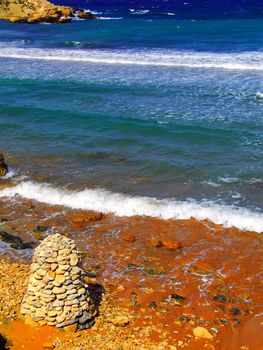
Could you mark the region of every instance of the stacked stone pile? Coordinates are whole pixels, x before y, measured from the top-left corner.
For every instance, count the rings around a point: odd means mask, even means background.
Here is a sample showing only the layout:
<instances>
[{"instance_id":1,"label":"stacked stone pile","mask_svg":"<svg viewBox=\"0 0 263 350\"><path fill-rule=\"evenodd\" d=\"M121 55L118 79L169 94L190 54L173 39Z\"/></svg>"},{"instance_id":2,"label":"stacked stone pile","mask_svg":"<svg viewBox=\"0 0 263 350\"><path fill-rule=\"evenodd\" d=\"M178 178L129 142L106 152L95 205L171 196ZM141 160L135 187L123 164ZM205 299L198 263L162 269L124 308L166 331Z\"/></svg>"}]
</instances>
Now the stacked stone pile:
<instances>
[{"instance_id":1,"label":"stacked stone pile","mask_svg":"<svg viewBox=\"0 0 263 350\"><path fill-rule=\"evenodd\" d=\"M93 325L95 313L87 288L83 281L83 270L79 267L80 261L80 253L76 247L74 241L60 234L55 234L47 237L36 249L33 257L27 291L22 303L21 310L22 314L32 317L34 321L38 322L42 325L46 324L58 327L65 327L77 323L80 329L88 328Z\"/></svg>"}]
</instances>

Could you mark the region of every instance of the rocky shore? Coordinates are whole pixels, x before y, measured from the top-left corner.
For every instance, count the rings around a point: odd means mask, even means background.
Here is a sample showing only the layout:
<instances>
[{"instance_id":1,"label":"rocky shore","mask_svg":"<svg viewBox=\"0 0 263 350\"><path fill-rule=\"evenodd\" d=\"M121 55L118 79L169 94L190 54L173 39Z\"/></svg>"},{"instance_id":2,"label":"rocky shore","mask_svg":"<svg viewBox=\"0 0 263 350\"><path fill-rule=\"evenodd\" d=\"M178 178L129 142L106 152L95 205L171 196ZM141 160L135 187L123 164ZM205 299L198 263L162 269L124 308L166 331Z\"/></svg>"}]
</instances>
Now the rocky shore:
<instances>
[{"instance_id":1,"label":"rocky shore","mask_svg":"<svg viewBox=\"0 0 263 350\"><path fill-rule=\"evenodd\" d=\"M73 17L78 17L84 19L94 19L96 18L92 13L77 9L67 6L57 6L53 4L46 0L0 0L0 20L7 20L11 22L34 23L66 23L71 21Z\"/></svg>"},{"instance_id":2,"label":"rocky shore","mask_svg":"<svg viewBox=\"0 0 263 350\"><path fill-rule=\"evenodd\" d=\"M121 218L100 213L68 209L64 207L48 205L22 199L2 201L0 211L0 247L1 251L0 268L0 333L12 343L11 350L25 348L38 350L49 349L65 350L90 349L112 350L129 349L165 349L261 350L263 342L262 333L263 322L262 271L262 235L251 232L244 232L194 220L180 221L168 221L143 217ZM44 289L52 287L51 292L55 288L53 297L67 293L63 284L67 279L74 280L62 274L62 279L52 274L44 282L42 268L32 271L29 266L32 261L32 255L42 251L39 247L46 241L46 237L54 237L56 232L74 241L82 259L83 278L93 305L98 309L92 328L82 330L78 326L79 322L60 328L52 326L36 324L34 320L27 325L19 310L32 281L38 280ZM68 265L63 254L51 258L65 262L66 269L77 261L69 257ZM47 320L53 324L60 315L52 313ZM60 304L56 311L63 314L65 305ZM56 279L59 285L52 286ZM37 300L28 300L30 305ZM52 265L55 272L58 266ZM41 259L40 263L47 267ZM12 244L19 240L19 244Z\"/></svg>"}]
</instances>

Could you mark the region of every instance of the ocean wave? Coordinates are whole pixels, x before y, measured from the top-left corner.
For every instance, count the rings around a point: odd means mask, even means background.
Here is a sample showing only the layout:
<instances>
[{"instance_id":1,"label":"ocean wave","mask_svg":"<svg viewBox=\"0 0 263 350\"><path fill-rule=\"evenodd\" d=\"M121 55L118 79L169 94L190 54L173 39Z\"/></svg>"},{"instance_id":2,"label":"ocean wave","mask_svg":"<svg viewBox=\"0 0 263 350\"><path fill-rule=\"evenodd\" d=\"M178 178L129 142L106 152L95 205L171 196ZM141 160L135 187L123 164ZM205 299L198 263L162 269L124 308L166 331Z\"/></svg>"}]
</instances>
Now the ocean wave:
<instances>
[{"instance_id":1,"label":"ocean wave","mask_svg":"<svg viewBox=\"0 0 263 350\"><path fill-rule=\"evenodd\" d=\"M258 99L263 99L263 93L261 92L256 92L256 94L255 94Z\"/></svg>"},{"instance_id":2,"label":"ocean wave","mask_svg":"<svg viewBox=\"0 0 263 350\"><path fill-rule=\"evenodd\" d=\"M224 53L201 52L191 51L157 50L137 50L133 49L119 50L96 49L92 50L56 49L9 47L0 42L0 58L6 58L23 59L57 61L81 62L118 65L130 65L153 66L158 66L176 68L180 67L191 68L213 69L242 70L263 71L263 52Z\"/></svg>"},{"instance_id":3,"label":"ocean wave","mask_svg":"<svg viewBox=\"0 0 263 350\"><path fill-rule=\"evenodd\" d=\"M107 17L99 16L98 19L101 20L120 20L124 18L122 17Z\"/></svg>"},{"instance_id":4,"label":"ocean wave","mask_svg":"<svg viewBox=\"0 0 263 350\"><path fill-rule=\"evenodd\" d=\"M193 200L183 201L179 201L171 199L159 199L147 197L131 196L112 192L101 189L86 189L82 191L72 191L56 188L46 184L41 184L29 181L24 181L13 187L0 190L0 196L5 197L11 197L20 196L25 198L47 203L51 205L61 205L75 209L93 210L106 213L112 213L118 216L142 216L157 217L165 219L173 219L184 220L192 218L199 220L208 220L216 224L224 225L226 227L235 227L241 230L246 230L259 232L263 232L263 213L257 212L244 208L217 204L212 202L198 202Z\"/></svg>"}]
</instances>

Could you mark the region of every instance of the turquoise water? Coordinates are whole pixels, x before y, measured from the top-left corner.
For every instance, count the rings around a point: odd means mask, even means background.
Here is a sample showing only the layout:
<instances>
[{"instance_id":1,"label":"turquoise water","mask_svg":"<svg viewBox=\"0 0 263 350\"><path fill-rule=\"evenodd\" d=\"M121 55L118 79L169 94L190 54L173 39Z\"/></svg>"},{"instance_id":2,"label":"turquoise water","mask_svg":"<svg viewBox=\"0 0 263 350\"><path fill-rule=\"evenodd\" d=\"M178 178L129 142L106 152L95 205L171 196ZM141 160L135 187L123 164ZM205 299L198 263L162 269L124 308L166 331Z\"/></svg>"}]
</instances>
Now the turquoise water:
<instances>
[{"instance_id":1,"label":"turquoise water","mask_svg":"<svg viewBox=\"0 0 263 350\"><path fill-rule=\"evenodd\" d=\"M119 20L77 21L61 26L0 23L0 149L10 153L10 164L14 171L14 179L19 182L22 178L33 185L26 191L29 198L38 189L33 184L46 184L62 193L68 189L78 193L87 189L102 189L136 198L147 197L187 203L205 204L215 210L216 217L220 216L219 208L227 215L229 208L249 210L247 216L259 215L254 220L259 232L263 226L263 163L263 82L263 21L258 19L200 20L152 19L128 19ZM45 193L42 199L50 202L51 193ZM78 197L88 204L89 197ZM112 202L113 209L118 198ZM213 221L213 213L209 218Z\"/></svg>"}]
</instances>

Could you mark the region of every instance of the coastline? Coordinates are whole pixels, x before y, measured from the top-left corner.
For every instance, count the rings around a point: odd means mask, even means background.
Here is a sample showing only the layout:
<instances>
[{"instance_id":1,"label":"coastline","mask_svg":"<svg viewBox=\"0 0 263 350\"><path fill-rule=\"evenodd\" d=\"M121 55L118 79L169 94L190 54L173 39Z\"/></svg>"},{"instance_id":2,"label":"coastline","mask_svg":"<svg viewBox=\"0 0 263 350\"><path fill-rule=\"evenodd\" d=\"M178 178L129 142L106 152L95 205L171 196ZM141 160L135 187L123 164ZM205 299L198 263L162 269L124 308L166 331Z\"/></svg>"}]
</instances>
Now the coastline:
<instances>
[{"instance_id":1,"label":"coastline","mask_svg":"<svg viewBox=\"0 0 263 350\"><path fill-rule=\"evenodd\" d=\"M104 299L100 307L100 315L93 329L85 331L77 331L70 339L45 328L28 328L33 337L39 332L50 335L56 349L79 348L88 341L95 342L98 349L118 349L118 341L124 342L123 349L131 347L141 349L154 349L158 346L163 349L185 348L194 349L261 349L262 307L261 284L259 278L262 265L262 235L254 232L246 232L194 220L165 220L140 216L130 217L120 217L82 210L75 210L60 206L53 206L26 199L4 201L0 210L1 230L22 238L23 242L37 243L42 237L55 232L65 234L74 240L83 253L83 268L88 273L91 284L100 286L105 290ZM17 274L11 273L3 283L10 283L15 278L17 287L15 302L11 307L11 311L17 310L19 300L26 278L32 250L13 251L5 246L5 253L1 252L2 272L19 270ZM22 327L21 320L11 321L6 324L5 320L0 331L16 343L17 339L15 335L17 329ZM196 338L193 334L193 329L202 326L212 335L211 339ZM121 325L115 323L116 314L126 321ZM5 293L3 299L6 306L10 298ZM108 348L105 345L105 331L108 335ZM11 267L2 262L11 259ZM252 332L257 332L257 337L251 337ZM3 321L6 317L2 310L1 315ZM11 319L17 316L9 312ZM23 265L18 265L19 256ZM56 338L62 338L56 343Z\"/></svg>"}]
</instances>

